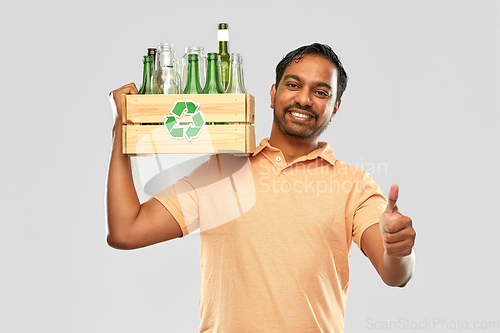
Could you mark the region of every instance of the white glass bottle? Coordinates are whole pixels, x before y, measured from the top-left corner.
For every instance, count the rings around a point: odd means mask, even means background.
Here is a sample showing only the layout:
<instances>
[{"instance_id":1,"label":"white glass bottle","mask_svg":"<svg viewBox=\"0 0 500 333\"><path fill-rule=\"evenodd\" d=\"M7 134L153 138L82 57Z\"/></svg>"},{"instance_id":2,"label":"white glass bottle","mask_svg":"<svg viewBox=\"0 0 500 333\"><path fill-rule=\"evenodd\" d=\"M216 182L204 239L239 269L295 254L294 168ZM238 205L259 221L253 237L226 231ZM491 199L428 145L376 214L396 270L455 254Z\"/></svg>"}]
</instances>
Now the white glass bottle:
<instances>
[{"instance_id":1,"label":"white glass bottle","mask_svg":"<svg viewBox=\"0 0 500 333\"><path fill-rule=\"evenodd\" d=\"M156 65L153 78L153 94L180 94L180 89L179 61L176 55L172 43L160 43L157 48L156 59Z\"/></svg>"},{"instance_id":2,"label":"white glass bottle","mask_svg":"<svg viewBox=\"0 0 500 333\"><path fill-rule=\"evenodd\" d=\"M230 59L229 81L228 86L226 93L241 93L246 94L247 92L244 85L243 74L243 60L241 55L237 53L232 53Z\"/></svg>"}]
</instances>

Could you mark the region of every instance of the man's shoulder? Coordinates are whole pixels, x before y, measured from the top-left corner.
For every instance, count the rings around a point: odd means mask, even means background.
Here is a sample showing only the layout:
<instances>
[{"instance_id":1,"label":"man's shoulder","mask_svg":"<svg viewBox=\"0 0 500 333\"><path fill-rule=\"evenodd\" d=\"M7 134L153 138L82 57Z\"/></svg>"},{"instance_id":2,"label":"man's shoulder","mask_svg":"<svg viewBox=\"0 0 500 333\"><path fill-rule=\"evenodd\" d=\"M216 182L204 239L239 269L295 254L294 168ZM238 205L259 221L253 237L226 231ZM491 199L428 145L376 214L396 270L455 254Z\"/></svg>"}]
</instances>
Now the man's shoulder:
<instances>
[{"instance_id":1,"label":"man's shoulder","mask_svg":"<svg viewBox=\"0 0 500 333\"><path fill-rule=\"evenodd\" d=\"M368 171L367 172L364 168L357 165L350 164L342 160L336 159L334 165L335 171L341 175L345 175L350 176L357 178L360 178L371 177L371 176Z\"/></svg>"}]
</instances>

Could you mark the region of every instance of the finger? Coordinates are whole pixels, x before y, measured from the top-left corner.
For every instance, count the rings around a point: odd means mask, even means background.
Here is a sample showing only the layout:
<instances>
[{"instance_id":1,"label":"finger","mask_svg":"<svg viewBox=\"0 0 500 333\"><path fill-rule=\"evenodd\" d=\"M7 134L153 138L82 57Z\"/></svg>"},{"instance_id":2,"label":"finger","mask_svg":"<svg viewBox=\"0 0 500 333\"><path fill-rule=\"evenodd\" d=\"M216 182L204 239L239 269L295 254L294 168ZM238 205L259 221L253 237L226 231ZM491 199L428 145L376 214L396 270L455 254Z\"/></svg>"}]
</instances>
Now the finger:
<instances>
[{"instance_id":1,"label":"finger","mask_svg":"<svg viewBox=\"0 0 500 333\"><path fill-rule=\"evenodd\" d=\"M116 98L121 98L120 95L125 94L138 94L138 91L134 83L129 83L109 93L109 95L111 95L112 93L116 100Z\"/></svg>"},{"instance_id":2,"label":"finger","mask_svg":"<svg viewBox=\"0 0 500 333\"><path fill-rule=\"evenodd\" d=\"M404 241L392 244L386 244L386 252L388 256L401 258L409 255L413 252L414 241L410 240L406 240Z\"/></svg>"},{"instance_id":3,"label":"finger","mask_svg":"<svg viewBox=\"0 0 500 333\"><path fill-rule=\"evenodd\" d=\"M385 212L388 213L398 212L396 204L398 197L399 188L397 184L393 184L390 189L388 200L387 208L386 208Z\"/></svg>"},{"instance_id":4,"label":"finger","mask_svg":"<svg viewBox=\"0 0 500 333\"><path fill-rule=\"evenodd\" d=\"M416 237L416 233L414 229L410 227L402 230L396 233L384 233L383 237L384 239L387 244L392 244L401 242L409 240L414 241Z\"/></svg>"},{"instance_id":5,"label":"finger","mask_svg":"<svg viewBox=\"0 0 500 333\"><path fill-rule=\"evenodd\" d=\"M412 227L412 221L409 217L401 215L400 217L386 224L384 230L389 233L396 233L404 229Z\"/></svg>"}]
</instances>

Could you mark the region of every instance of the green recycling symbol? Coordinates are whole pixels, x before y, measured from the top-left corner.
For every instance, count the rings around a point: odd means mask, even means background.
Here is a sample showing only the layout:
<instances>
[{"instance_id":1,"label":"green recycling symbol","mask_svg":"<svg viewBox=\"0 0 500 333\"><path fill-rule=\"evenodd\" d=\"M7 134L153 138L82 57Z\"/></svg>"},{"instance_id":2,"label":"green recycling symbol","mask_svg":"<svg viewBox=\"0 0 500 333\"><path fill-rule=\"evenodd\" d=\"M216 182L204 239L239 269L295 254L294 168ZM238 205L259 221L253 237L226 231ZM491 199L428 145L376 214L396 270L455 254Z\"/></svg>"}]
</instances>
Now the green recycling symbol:
<instances>
[{"instance_id":1,"label":"green recycling symbol","mask_svg":"<svg viewBox=\"0 0 500 333\"><path fill-rule=\"evenodd\" d=\"M200 134L202 129L205 124L205 120L202 114L199 110L200 105L192 101L188 101L178 100L170 111L171 115L165 115L165 120L164 125L170 136L174 139L182 139L185 137L190 141L195 138ZM185 114L191 116L191 122L187 128L180 126L178 120Z\"/></svg>"}]
</instances>

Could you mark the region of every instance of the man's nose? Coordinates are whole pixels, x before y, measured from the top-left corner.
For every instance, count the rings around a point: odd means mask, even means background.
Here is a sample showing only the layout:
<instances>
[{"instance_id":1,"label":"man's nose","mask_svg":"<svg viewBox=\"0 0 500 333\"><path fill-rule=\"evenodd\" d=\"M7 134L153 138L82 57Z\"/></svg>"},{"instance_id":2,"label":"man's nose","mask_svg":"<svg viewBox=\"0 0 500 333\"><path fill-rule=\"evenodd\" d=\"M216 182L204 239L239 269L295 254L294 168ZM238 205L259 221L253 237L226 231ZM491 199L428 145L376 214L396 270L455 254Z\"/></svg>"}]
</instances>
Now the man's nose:
<instances>
[{"instance_id":1,"label":"man's nose","mask_svg":"<svg viewBox=\"0 0 500 333\"><path fill-rule=\"evenodd\" d=\"M311 91L308 89L300 89L302 90L298 91L295 97L295 102L303 106L308 105L306 106L311 106L312 104L312 100Z\"/></svg>"}]
</instances>

